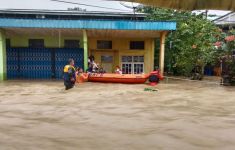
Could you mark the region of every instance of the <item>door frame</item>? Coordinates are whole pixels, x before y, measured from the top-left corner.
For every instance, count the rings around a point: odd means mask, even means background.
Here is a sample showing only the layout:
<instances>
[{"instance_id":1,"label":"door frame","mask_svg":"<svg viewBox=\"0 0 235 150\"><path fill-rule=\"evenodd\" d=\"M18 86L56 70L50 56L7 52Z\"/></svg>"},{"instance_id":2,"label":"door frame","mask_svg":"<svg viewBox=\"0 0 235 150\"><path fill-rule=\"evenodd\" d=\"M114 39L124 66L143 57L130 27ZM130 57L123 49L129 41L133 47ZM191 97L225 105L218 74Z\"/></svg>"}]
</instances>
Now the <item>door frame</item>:
<instances>
[{"instance_id":1,"label":"door frame","mask_svg":"<svg viewBox=\"0 0 235 150\"><path fill-rule=\"evenodd\" d=\"M131 64L131 74L135 74L134 70L134 66L135 64L139 64L143 65L143 74L144 72L145 66L145 62L132 62L134 61L130 62L122 62L122 57L125 56L131 56L133 61L133 57L136 56L143 56L145 60L145 56L140 54L133 54L135 55L131 54L124 54L126 55L121 55L120 60L121 68L123 71L123 67L122 69L123 64Z\"/></svg>"},{"instance_id":2,"label":"door frame","mask_svg":"<svg viewBox=\"0 0 235 150\"><path fill-rule=\"evenodd\" d=\"M112 66L112 73L115 66L115 60L118 58L115 58L115 52L116 54L117 50L103 50L97 49L93 49L91 50L90 51L90 55L93 55L95 58L95 62L100 64L102 67L102 63L101 56L108 55L112 56L113 57Z\"/></svg>"}]
</instances>

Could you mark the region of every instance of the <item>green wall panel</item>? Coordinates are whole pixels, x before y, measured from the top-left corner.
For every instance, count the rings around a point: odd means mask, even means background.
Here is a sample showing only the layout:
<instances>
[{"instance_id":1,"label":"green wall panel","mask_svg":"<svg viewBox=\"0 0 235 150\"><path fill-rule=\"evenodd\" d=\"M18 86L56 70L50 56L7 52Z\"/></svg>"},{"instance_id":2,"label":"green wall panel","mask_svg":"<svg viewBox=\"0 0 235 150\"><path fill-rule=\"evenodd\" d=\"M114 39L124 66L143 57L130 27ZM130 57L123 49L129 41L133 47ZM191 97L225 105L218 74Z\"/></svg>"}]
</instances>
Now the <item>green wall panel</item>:
<instances>
[{"instance_id":1,"label":"green wall panel","mask_svg":"<svg viewBox=\"0 0 235 150\"><path fill-rule=\"evenodd\" d=\"M6 44L5 40L6 42L5 33L4 31L0 29L0 81L5 80L7 75L6 72L7 74L6 63Z\"/></svg>"}]
</instances>

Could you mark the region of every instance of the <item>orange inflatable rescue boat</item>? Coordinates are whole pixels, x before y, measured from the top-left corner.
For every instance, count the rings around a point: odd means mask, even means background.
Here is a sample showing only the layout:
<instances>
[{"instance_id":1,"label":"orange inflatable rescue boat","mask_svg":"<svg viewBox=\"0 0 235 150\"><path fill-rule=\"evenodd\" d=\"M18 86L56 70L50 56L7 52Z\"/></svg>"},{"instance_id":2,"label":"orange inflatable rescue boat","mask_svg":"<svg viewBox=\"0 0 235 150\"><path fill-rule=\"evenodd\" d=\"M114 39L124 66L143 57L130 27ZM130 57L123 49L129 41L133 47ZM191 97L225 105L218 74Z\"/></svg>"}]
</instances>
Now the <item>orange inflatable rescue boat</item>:
<instances>
[{"instance_id":1,"label":"orange inflatable rescue boat","mask_svg":"<svg viewBox=\"0 0 235 150\"><path fill-rule=\"evenodd\" d=\"M86 73L82 73L78 74L77 72L76 77L76 82L79 83L87 82L88 80L88 74Z\"/></svg>"},{"instance_id":2,"label":"orange inflatable rescue boat","mask_svg":"<svg viewBox=\"0 0 235 150\"><path fill-rule=\"evenodd\" d=\"M138 84L145 83L147 80L149 76L150 75L140 74L117 74L105 73L103 74L97 73L93 74L90 74L88 78L88 81L92 82L96 82L111 83L121 83L134 84Z\"/></svg>"}]
</instances>

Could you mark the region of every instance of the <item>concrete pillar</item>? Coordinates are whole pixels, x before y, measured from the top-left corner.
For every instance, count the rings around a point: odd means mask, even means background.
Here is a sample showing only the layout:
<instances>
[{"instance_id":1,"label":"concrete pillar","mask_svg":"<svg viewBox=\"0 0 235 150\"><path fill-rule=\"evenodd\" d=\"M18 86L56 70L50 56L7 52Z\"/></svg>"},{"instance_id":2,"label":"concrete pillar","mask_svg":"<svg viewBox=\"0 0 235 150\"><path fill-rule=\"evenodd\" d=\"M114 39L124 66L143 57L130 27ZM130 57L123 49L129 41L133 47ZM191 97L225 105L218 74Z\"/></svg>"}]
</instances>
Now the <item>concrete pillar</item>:
<instances>
[{"instance_id":1,"label":"concrete pillar","mask_svg":"<svg viewBox=\"0 0 235 150\"><path fill-rule=\"evenodd\" d=\"M149 71L151 71L155 70L154 65L155 49L155 39L152 39L151 42L151 51L150 55L151 61L151 70Z\"/></svg>"},{"instance_id":2,"label":"concrete pillar","mask_svg":"<svg viewBox=\"0 0 235 150\"><path fill-rule=\"evenodd\" d=\"M84 55L84 70L85 72L88 68L88 41L87 32L84 28L83 33L83 41Z\"/></svg>"},{"instance_id":3,"label":"concrete pillar","mask_svg":"<svg viewBox=\"0 0 235 150\"><path fill-rule=\"evenodd\" d=\"M164 72L164 64L165 50L165 41L167 33L168 32L164 31L161 33L160 40L160 47L159 62L159 68L161 72L162 76Z\"/></svg>"},{"instance_id":4,"label":"concrete pillar","mask_svg":"<svg viewBox=\"0 0 235 150\"><path fill-rule=\"evenodd\" d=\"M0 81L6 80L7 78L7 69L6 54L6 41L5 34L4 30L0 29Z\"/></svg>"}]
</instances>

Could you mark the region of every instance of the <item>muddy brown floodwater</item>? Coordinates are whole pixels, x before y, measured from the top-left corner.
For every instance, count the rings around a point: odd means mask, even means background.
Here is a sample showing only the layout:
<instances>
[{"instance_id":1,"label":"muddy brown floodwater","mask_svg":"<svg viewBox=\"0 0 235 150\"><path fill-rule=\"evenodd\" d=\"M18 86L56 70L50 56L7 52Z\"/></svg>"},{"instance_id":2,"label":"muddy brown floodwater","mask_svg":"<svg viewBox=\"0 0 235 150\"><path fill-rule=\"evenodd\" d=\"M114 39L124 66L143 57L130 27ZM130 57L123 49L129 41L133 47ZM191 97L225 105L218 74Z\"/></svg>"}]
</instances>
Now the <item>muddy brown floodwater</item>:
<instances>
[{"instance_id":1,"label":"muddy brown floodwater","mask_svg":"<svg viewBox=\"0 0 235 150\"><path fill-rule=\"evenodd\" d=\"M63 82L53 81L9 81L0 83L0 150L97 150L199 150L231 150L235 150L235 88L231 87L225 87L212 83L180 81L175 81L171 80L167 83L164 82L157 86L158 92L143 91L148 85L97 84L99 83L87 83L80 85L69 91L64 91Z\"/></svg>"}]
</instances>

